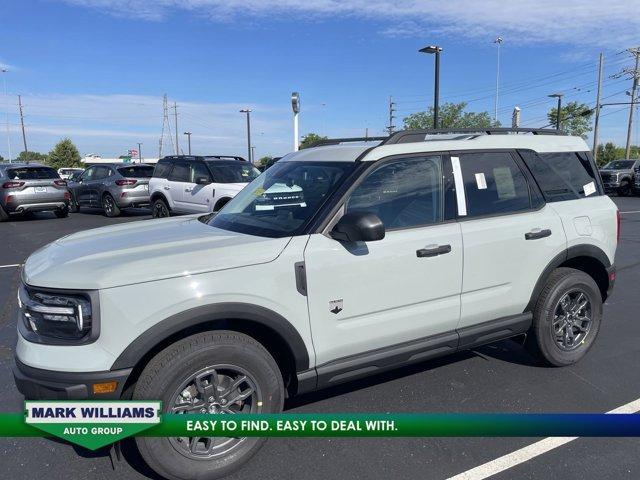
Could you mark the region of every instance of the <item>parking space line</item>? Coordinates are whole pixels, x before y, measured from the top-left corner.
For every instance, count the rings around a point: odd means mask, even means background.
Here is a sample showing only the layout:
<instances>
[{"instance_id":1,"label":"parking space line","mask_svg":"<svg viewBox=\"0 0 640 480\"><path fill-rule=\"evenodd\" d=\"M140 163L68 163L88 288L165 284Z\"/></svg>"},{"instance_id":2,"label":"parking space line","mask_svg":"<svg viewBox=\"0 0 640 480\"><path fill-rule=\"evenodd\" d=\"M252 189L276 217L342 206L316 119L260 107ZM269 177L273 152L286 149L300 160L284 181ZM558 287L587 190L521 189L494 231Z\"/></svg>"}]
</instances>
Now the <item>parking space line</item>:
<instances>
[{"instance_id":1,"label":"parking space line","mask_svg":"<svg viewBox=\"0 0 640 480\"><path fill-rule=\"evenodd\" d=\"M448 480L482 480L521 464L543 454L573 441L580 437L549 437L542 440L500 457L461 473L449 478ZM605 413L610 414L635 413L640 412L640 398L629 403Z\"/></svg>"},{"instance_id":2,"label":"parking space line","mask_svg":"<svg viewBox=\"0 0 640 480\"><path fill-rule=\"evenodd\" d=\"M20 264L9 264L7 265L0 265L0 268L10 268L19 267L22 265Z\"/></svg>"}]
</instances>

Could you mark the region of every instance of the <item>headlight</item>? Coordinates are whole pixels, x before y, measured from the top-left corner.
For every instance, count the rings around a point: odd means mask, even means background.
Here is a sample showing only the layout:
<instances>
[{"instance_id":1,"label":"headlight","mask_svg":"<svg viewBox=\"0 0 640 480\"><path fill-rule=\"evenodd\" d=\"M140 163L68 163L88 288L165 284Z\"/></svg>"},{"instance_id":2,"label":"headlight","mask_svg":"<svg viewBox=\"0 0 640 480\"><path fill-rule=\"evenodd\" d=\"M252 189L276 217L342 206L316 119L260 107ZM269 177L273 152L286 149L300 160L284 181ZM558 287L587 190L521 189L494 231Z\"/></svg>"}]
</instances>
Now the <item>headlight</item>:
<instances>
[{"instance_id":1,"label":"headlight","mask_svg":"<svg viewBox=\"0 0 640 480\"><path fill-rule=\"evenodd\" d=\"M40 337L46 337L55 339L80 341L89 335L93 326L93 310L90 298L80 294L55 293L48 291L43 291L22 285L18 292L18 302L23 324L27 331Z\"/></svg>"}]
</instances>

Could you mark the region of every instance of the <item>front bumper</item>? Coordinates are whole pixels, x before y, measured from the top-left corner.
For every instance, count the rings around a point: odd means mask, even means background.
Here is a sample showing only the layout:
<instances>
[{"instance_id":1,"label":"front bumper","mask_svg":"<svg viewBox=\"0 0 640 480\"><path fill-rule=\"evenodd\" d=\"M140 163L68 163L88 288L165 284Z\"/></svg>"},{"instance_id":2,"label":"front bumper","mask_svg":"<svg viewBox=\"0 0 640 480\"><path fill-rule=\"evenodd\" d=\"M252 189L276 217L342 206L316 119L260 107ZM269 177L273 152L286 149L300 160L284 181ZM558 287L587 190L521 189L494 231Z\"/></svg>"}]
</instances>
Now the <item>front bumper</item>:
<instances>
[{"instance_id":1,"label":"front bumper","mask_svg":"<svg viewBox=\"0 0 640 480\"><path fill-rule=\"evenodd\" d=\"M13 369L13 373L16 386L27 400L60 400L67 399L71 400L92 399L120 399L123 389L132 369L127 369L102 372L63 372L38 369L23 364L17 358ZM117 381L117 387L114 392L106 394L94 394L93 389L93 384L111 381Z\"/></svg>"}]
</instances>

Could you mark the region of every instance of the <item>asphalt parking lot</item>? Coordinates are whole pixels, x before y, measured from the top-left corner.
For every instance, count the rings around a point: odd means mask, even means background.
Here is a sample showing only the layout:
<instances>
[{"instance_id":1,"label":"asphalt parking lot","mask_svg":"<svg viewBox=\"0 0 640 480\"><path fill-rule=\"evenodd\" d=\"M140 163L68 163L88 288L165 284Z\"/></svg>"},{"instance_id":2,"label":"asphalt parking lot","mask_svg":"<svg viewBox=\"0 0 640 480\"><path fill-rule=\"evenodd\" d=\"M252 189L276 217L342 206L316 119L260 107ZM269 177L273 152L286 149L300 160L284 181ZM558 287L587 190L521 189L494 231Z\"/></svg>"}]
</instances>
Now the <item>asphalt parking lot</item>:
<instances>
[{"instance_id":1,"label":"asphalt parking lot","mask_svg":"<svg viewBox=\"0 0 640 480\"><path fill-rule=\"evenodd\" d=\"M607 412L640 398L640 294L640 198L613 198L622 212L622 235L616 259L618 275L614 293L605 306L605 320L596 344L584 360L575 366L558 369L541 367L515 341L504 341L467 353L463 353L297 398L287 404L288 411L329 413L346 412ZM270 439L262 450L232 478L244 479L317 478L400 478L445 479L467 471L540 440L529 438L431 438L363 439ZM73 232L109 224L149 219L149 211L129 211L119 218L107 219L96 210L71 215L63 220L48 214L37 214L34 219L20 219L0 224L0 411L21 411L23 399L14 386L11 367L16 336L14 320L16 306L15 299L20 265L30 253L53 240ZM0 464L3 478L19 479L46 476L50 478L135 479L147 478L152 475L129 453L130 462L114 462L107 449L91 452L52 440L1 438L0 443ZM640 439L580 438L523 462L493 477L497 479L528 478L533 479L640 478ZM471 471L466 478L484 478Z\"/></svg>"}]
</instances>

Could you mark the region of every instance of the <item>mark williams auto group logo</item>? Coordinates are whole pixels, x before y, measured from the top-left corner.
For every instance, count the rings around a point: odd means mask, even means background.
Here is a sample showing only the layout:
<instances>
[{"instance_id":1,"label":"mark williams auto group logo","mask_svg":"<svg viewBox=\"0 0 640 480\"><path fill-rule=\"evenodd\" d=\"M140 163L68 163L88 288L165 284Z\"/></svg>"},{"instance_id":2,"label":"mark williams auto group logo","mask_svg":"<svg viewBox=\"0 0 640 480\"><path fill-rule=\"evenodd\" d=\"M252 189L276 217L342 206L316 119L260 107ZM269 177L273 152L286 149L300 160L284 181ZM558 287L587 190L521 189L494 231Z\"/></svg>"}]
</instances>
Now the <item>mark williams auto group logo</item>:
<instances>
[{"instance_id":1,"label":"mark williams auto group logo","mask_svg":"<svg viewBox=\"0 0 640 480\"><path fill-rule=\"evenodd\" d=\"M160 419L161 401L120 401L116 402L100 401L55 402L43 401L25 401L26 423L46 432L87 448L94 450L122 439L136 434L159 423Z\"/></svg>"}]
</instances>

